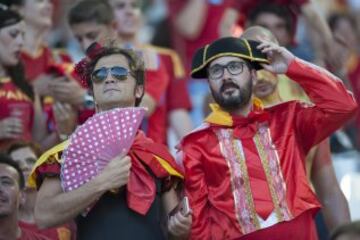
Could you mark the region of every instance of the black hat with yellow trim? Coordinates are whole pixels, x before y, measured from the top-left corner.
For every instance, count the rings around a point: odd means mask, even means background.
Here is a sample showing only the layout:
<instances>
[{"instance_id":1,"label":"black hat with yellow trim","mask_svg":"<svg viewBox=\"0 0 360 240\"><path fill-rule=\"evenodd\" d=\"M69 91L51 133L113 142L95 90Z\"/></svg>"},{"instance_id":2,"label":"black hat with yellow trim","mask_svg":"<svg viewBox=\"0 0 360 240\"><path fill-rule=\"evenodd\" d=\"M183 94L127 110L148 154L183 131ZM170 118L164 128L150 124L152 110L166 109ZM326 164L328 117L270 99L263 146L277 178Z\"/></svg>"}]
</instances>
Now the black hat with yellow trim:
<instances>
[{"instance_id":1,"label":"black hat with yellow trim","mask_svg":"<svg viewBox=\"0 0 360 240\"><path fill-rule=\"evenodd\" d=\"M227 56L231 56L238 57L245 60L249 61L252 66L257 70L262 69L261 63L268 63L267 59L266 54L262 53L257 47L260 43L255 41L232 37L224 37L226 38L221 38L208 45L197 50L192 61L192 65L191 78L207 78L207 67L210 62L220 57Z\"/></svg>"}]
</instances>

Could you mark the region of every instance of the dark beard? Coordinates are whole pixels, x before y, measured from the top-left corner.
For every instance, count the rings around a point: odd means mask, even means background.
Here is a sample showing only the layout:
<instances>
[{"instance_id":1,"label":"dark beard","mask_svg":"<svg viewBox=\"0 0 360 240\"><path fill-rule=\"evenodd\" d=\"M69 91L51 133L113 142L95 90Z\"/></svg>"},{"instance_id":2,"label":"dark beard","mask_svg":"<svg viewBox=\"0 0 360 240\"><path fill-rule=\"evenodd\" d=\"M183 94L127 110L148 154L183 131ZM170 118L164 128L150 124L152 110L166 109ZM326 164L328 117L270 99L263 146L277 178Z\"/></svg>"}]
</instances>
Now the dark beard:
<instances>
[{"instance_id":1,"label":"dark beard","mask_svg":"<svg viewBox=\"0 0 360 240\"><path fill-rule=\"evenodd\" d=\"M213 97L216 103L220 105L224 110L231 112L242 108L246 106L249 102L251 98L252 94L252 90L253 86L252 79L249 79L249 80L245 87L241 88L240 88L236 85L233 83L226 83L220 88L220 92L218 93L217 93L210 87ZM240 96L232 96L228 98L224 98L221 93L223 92L225 88L230 86L234 87L238 89L240 93Z\"/></svg>"}]
</instances>

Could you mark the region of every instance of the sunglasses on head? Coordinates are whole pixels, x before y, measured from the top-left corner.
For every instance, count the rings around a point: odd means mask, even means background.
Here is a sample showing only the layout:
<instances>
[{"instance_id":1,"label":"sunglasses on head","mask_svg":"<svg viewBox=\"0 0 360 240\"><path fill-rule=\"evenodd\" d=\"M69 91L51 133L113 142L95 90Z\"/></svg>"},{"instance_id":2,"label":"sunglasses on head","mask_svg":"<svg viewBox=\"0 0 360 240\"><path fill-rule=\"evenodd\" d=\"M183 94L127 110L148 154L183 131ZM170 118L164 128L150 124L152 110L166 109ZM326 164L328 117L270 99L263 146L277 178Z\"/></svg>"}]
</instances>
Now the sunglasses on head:
<instances>
[{"instance_id":1,"label":"sunglasses on head","mask_svg":"<svg viewBox=\"0 0 360 240\"><path fill-rule=\"evenodd\" d=\"M119 66L115 66L110 68L104 67L100 68L92 72L91 77L91 78L94 83L100 83L106 80L107 77L110 71L111 76L115 79L118 80L126 80L128 76L129 72L130 71L126 68Z\"/></svg>"}]
</instances>

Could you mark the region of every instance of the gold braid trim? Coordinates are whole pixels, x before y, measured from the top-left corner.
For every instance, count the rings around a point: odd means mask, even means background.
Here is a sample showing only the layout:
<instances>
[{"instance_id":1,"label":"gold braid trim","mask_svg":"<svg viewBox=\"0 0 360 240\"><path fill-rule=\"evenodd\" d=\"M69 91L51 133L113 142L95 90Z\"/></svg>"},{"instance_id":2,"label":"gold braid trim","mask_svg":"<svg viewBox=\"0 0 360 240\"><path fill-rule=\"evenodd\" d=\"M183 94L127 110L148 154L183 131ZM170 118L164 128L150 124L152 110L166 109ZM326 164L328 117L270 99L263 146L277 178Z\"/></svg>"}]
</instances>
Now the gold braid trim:
<instances>
[{"instance_id":1,"label":"gold braid trim","mask_svg":"<svg viewBox=\"0 0 360 240\"><path fill-rule=\"evenodd\" d=\"M261 227L260 226L259 219L258 219L255 207L251 190L250 182L246 164L245 160L236 144L236 140L234 138L233 143L233 148L239 162L242 174L243 174L244 185L244 189L246 194L246 200L250 211L251 217L256 228L256 229L260 229Z\"/></svg>"},{"instance_id":2,"label":"gold braid trim","mask_svg":"<svg viewBox=\"0 0 360 240\"><path fill-rule=\"evenodd\" d=\"M276 193L275 192L274 185L272 180L270 171L269 160L265 151L263 144L261 144L260 138L258 132L254 137L254 141L257 149L258 149L262 165L263 166L266 177L270 191L271 197L275 208L275 212L278 220L280 222L284 221L283 215L282 215L279 204L279 200Z\"/></svg>"}]
</instances>

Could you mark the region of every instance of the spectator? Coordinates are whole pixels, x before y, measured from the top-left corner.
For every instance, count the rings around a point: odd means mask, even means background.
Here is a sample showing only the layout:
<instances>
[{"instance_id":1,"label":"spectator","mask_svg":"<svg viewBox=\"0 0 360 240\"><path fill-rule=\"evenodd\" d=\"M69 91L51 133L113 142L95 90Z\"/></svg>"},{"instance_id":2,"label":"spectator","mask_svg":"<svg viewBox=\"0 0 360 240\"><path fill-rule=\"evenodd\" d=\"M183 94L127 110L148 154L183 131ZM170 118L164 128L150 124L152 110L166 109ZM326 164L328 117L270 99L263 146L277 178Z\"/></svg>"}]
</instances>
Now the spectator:
<instances>
[{"instance_id":1,"label":"spectator","mask_svg":"<svg viewBox=\"0 0 360 240\"><path fill-rule=\"evenodd\" d=\"M17 239L20 240L49 240L45 237L32 232L25 229L21 229L18 225L18 211L20 203L22 198L22 194L21 190L25 187L25 181L21 171L17 163L12 160L11 158L4 154L0 154L0 222L0 239L13 240Z\"/></svg>"},{"instance_id":2,"label":"spectator","mask_svg":"<svg viewBox=\"0 0 360 240\"><path fill-rule=\"evenodd\" d=\"M52 240L67 240L76 239L76 230L75 225L73 222L52 228L39 229L35 223L34 214L34 210L37 193L36 189L25 186L23 192L23 196L24 200L20 205L18 218L19 220L19 226L23 229L43 235ZM41 153L39 147L32 143L28 142L16 142L10 146L8 150L8 154L19 166L25 178L28 179L30 175L32 169L37 159L40 157Z\"/></svg>"},{"instance_id":3,"label":"spectator","mask_svg":"<svg viewBox=\"0 0 360 240\"><path fill-rule=\"evenodd\" d=\"M317 144L338 128L355 113L357 106L352 96L338 79L326 71L297 58L284 48L270 42L264 41L260 43L236 38L222 38L200 49L194 57L192 77L199 78L207 78L216 103L213 107L213 111L206 119L204 124L184 138L180 146L186 176L185 183L185 192L189 199L193 212L193 222L191 230L191 239L267 239L270 235L272 239L317 239L313 217L320 205L308 182L305 166L305 156L313 145ZM265 69L276 74L285 74L299 83L312 99L313 105L301 104L297 102L288 102L264 109L252 96L252 84L256 84L256 70L261 69L260 64Z\"/></svg>"},{"instance_id":4,"label":"spectator","mask_svg":"<svg viewBox=\"0 0 360 240\"><path fill-rule=\"evenodd\" d=\"M0 151L6 151L6 149L12 142L20 139L25 140L40 140L44 129L41 123L42 112L39 97L34 92L30 85L26 83L22 65L19 58L19 54L22 48L24 41L24 32L25 26L19 14L9 9L4 5L0 5L0 76L0 140Z\"/></svg>"},{"instance_id":5,"label":"spectator","mask_svg":"<svg viewBox=\"0 0 360 240\"><path fill-rule=\"evenodd\" d=\"M133 144L127 156L120 155L111 160L101 173L87 183L72 191L63 192L59 175L60 171L61 153L66 143L57 146L45 153L39 160L31 177L31 183L36 184L40 187L35 209L35 217L39 227L47 227L57 225L77 217L78 239L112 239L116 236L125 239L164 239L160 224L160 210L163 206L166 213L176 206L178 201L175 189L175 184L182 175L171 156L163 146L155 143L145 136L143 132L138 131ZM144 93L144 65L141 58L132 51L111 47L102 47L97 44L93 44L88 51L88 59L84 59L77 68L92 90L97 107L97 111L101 112L119 107L131 107L138 106ZM171 219L166 231L176 236L187 232L191 224L191 217L182 216L179 211L176 218ZM85 217L79 214L95 202L96 203ZM108 192L114 189L120 189L115 194ZM137 179L146 179L145 183ZM156 156L163 158L160 162ZM103 91L107 88L112 90Z\"/></svg>"}]
</instances>

